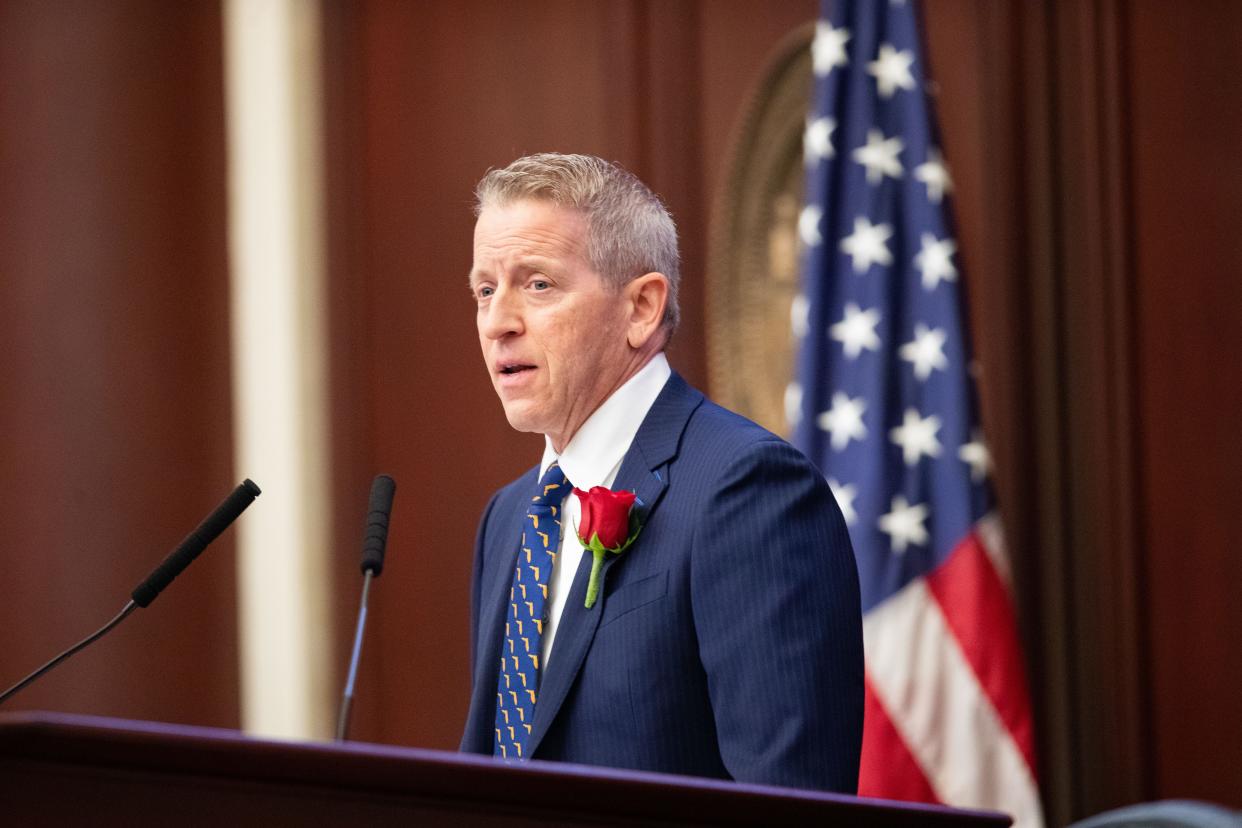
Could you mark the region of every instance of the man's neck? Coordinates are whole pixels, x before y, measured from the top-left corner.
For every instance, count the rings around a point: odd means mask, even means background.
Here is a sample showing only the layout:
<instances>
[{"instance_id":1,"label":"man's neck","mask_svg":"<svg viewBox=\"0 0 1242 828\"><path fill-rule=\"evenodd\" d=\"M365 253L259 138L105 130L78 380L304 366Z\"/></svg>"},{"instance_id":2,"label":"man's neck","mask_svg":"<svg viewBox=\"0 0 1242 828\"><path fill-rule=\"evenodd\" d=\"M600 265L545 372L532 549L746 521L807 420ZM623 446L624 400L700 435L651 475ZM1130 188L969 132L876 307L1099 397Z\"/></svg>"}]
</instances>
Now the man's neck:
<instances>
[{"instance_id":1,"label":"man's neck","mask_svg":"<svg viewBox=\"0 0 1242 828\"><path fill-rule=\"evenodd\" d=\"M541 467L545 467L559 457L568 475L570 466L575 466L579 477L569 476L576 486L600 485L603 481L596 479L625 453L643 420L671 374L671 369L662 353L657 353L632 377L605 400L580 427L570 441L559 446L547 435Z\"/></svg>"},{"instance_id":2,"label":"man's neck","mask_svg":"<svg viewBox=\"0 0 1242 828\"><path fill-rule=\"evenodd\" d=\"M622 375L589 413L573 426L572 430L563 431L556 434L546 433L545 437L551 443L552 447L559 456L566 449L580 430L616 393L645 369L657 355L663 355L662 349L650 352L628 367Z\"/></svg>"}]
</instances>

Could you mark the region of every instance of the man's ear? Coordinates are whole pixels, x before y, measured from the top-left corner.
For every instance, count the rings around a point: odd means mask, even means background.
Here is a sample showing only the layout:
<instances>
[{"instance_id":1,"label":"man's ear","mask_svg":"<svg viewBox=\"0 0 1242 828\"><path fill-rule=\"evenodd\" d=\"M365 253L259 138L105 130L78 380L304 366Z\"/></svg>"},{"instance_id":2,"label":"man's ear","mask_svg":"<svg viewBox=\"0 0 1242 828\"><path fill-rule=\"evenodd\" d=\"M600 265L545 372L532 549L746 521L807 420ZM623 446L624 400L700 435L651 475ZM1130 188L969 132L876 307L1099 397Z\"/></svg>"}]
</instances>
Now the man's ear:
<instances>
[{"instance_id":1,"label":"man's ear","mask_svg":"<svg viewBox=\"0 0 1242 828\"><path fill-rule=\"evenodd\" d=\"M659 335L667 305L669 288L667 276L658 272L649 272L629 282L625 287L629 310L627 341L631 348L640 350L649 345L653 337Z\"/></svg>"}]
</instances>

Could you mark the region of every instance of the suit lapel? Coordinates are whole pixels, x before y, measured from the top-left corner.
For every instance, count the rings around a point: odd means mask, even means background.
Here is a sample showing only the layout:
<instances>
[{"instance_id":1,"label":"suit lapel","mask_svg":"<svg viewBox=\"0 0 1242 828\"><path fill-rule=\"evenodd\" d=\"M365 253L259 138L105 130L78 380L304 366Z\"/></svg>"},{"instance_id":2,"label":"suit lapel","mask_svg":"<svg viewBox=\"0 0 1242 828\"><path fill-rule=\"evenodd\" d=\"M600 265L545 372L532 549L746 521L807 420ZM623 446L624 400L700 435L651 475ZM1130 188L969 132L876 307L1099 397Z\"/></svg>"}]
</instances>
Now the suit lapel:
<instances>
[{"instance_id":1,"label":"suit lapel","mask_svg":"<svg viewBox=\"0 0 1242 828\"><path fill-rule=\"evenodd\" d=\"M491 744L491 734L494 726L496 685L505 613L509 607L508 592L521 543L521 532L526 502L519 496L505 517L496 520L496 530L488 536L484 560L488 570L482 575L479 624L471 709L472 717L467 732L479 740L476 746L480 752L491 752L484 747ZM518 486L519 492L531 491L538 473L537 467L532 473L524 476Z\"/></svg>"},{"instance_id":2,"label":"suit lapel","mask_svg":"<svg viewBox=\"0 0 1242 828\"><path fill-rule=\"evenodd\" d=\"M551 656L541 681L531 734L527 744L527 755L534 756L538 746L561 707L581 668L599 623L607 597L607 573L622 557L642 553L642 535L621 555L607 555L602 569L599 599L590 610L583 606L593 557L589 552L584 552L559 622ZM691 413L703 400L702 395L686 384L677 374L673 374L645 419L626 455L612 488L633 490L637 496L635 508L641 509L644 523L649 520L668 486L667 464L676 454L680 438ZM576 539L567 536L564 542L575 543Z\"/></svg>"}]
</instances>

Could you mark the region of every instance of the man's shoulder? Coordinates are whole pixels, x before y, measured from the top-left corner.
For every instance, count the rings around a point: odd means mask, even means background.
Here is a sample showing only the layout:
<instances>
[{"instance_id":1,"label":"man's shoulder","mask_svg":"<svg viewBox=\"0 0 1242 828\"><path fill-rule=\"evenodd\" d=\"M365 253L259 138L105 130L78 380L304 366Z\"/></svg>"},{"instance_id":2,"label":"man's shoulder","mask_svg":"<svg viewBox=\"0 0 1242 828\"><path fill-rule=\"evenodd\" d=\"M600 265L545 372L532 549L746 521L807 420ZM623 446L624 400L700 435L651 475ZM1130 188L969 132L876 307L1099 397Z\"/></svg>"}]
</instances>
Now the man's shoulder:
<instances>
[{"instance_id":1,"label":"man's shoulder","mask_svg":"<svg viewBox=\"0 0 1242 828\"><path fill-rule=\"evenodd\" d=\"M686 385L701 401L692 410L686 422L682 449L707 449L719 452L730 452L761 444L787 444L783 438L741 414L722 406L703 393Z\"/></svg>"},{"instance_id":2,"label":"man's shoulder","mask_svg":"<svg viewBox=\"0 0 1242 828\"><path fill-rule=\"evenodd\" d=\"M785 442L781 437L742 415L724 407L705 396L703 403L697 408L687 424L687 433L701 439L724 445L741 446L762 442Z\"/></svg>"},{"instance_id":3,"label":"man's shoulder","mask_svg":"<svg viewBox=\"0 0 1242 828\"><path fill-rule=\"evenodd\" d=\"M694 464L705 470L714 468L721 472L740 466L791 466L819 475L811 461L799 450L782 437L742 415L705 398L703 402L688 420L681 447L683 457L696 459Z\"/></svg>"},{"instance_id":4,"label":"man's shoulder","mask_svg":"<svg viewBox=\"0 0 1242 828\"><path fill-rule=\"evenodd\" d=\"M780 437L740 414L721 406L674 371L657 401L648 413L636 441L652 441L656 434L666 438L676 434L684 449L686 440L705 442L723 447L734 447L769 441L783 441Z\"/></svg>"},{"instance_id":5,"label":"man's shoulder","mask_svg":"<svg viewBox=\"0 0 1242 828\"><path fill-rule=\"evenodd\" d=\"M742 415L719 405L674 372L636 435L636 444L648 462L655 464L675 458L696 468L700 474L710 475L740 463L745 465L754 461L791 463L813 469L813 464L781 437Z\"/></svg>"}]
</instances>

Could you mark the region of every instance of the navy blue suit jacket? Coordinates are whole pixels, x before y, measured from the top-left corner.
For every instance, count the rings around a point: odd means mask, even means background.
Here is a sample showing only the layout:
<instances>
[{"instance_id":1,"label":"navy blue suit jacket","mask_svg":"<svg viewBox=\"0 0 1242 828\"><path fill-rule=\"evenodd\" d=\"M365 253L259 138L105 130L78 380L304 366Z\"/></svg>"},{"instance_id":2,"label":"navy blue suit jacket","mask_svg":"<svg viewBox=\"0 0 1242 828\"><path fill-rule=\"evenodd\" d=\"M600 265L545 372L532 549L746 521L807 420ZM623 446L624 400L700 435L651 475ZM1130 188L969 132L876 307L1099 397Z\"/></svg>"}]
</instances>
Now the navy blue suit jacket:
<instances>
[{"instance_id":1,"label":"navy blue suit jacket","mask_svg":"<svg viewBox=\"0 0 1242 828\"><path fill-rule=\"evenodd\" d=\"M844 521L823 477L805 457L775 435L711 402L674 373L646 417L624 459L613 488L635 490L646 514L640 538L620 556L607 556L599 601L589 611L583 605L592 555L583 554L540 687L527 755L535 758L854 793L857 784L863 715L863 657L858 575ZM537 467L495 494L483 517L477 538L472 589L473 688L461 750L491 755L504 614L526 506L537 479Z\"/></svg>"}]
</instances>

